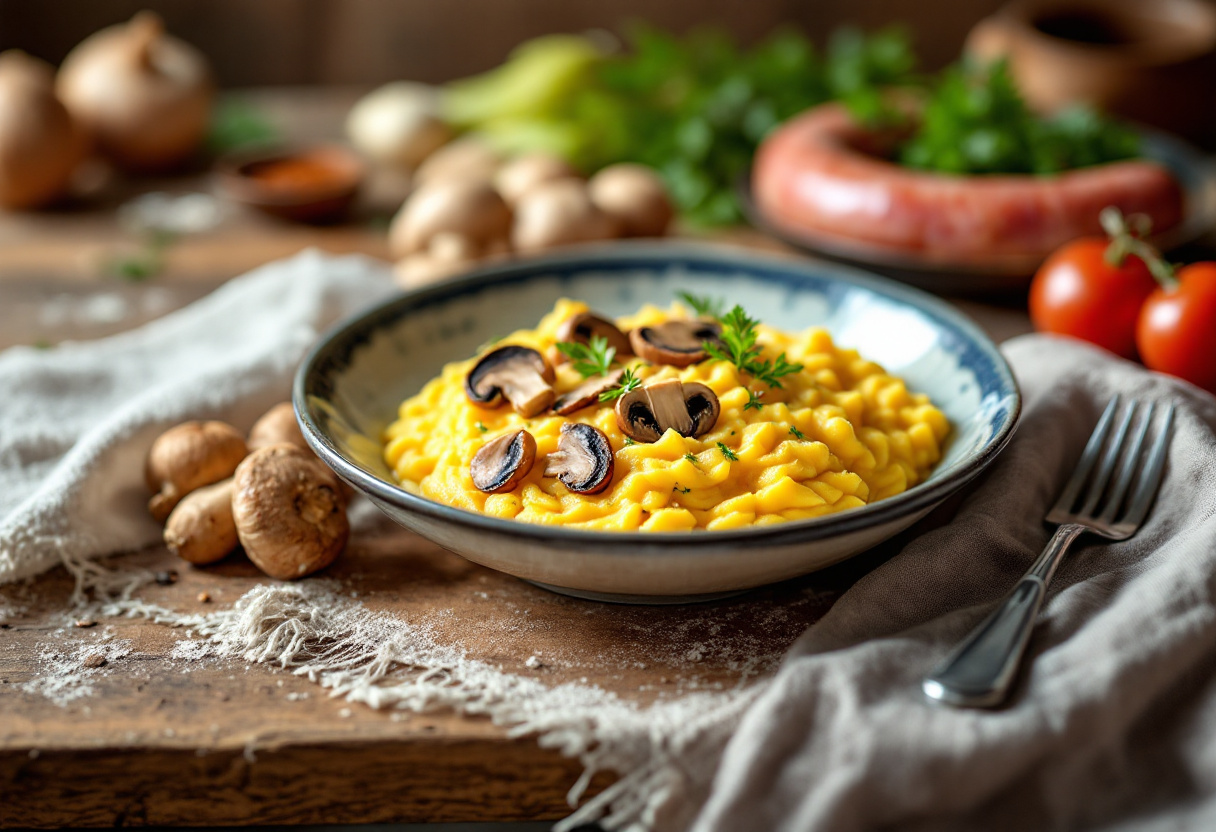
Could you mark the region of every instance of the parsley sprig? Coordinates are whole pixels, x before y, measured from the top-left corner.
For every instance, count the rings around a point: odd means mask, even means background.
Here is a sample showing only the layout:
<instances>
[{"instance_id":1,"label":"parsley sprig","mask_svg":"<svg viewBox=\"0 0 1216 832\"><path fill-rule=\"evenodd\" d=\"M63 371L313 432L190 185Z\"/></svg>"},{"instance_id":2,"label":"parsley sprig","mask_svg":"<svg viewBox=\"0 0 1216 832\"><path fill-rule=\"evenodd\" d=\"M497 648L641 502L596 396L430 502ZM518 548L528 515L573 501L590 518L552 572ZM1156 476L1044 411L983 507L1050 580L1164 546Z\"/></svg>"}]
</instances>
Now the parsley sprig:
<instances>
[{"instance_id":1,"label":"parsley sprig","mask_svg":"<svg viewBox=\"0 0 1216 832\"><path fill-rule=\"evenodd\" d=\"M752 409L760 410L765 406L761 399L764 394L763 391L757 393L750 389L747 390L749 398L748 402L744 404L743 409L745 411Z\"/></svg>"},{"instance_id":2,"label":"parsley sprig","mask_svg":"<svg viewBox=\"0 0 1216 832\"><path fill-rule=\"evenodd\" d=\"M717 320L722 316L723 299L706 296L699 296L682 290L677 296L685 303L700 317L705 317Z\"/></svg>"},{"instance_id":3,"label":"parsley sprig","mask_svg":"<svg viewBox=\"0 0 1216 832\"><path fill-rule=\"evenodd\" d=\"M605 375L609 373L616 354L616 348L610 346L606 337L598 335L592 335L588 343L572 342L559 342L555 345L561 353L571 360L573 368L584 378L600 375Z\"/></svg>"},{"instance_id":4,"label":"parsley sprig","mask_svg":"<svg viewBox=\"0 0 1216 832\"><path fill-rule=\"evenodd\" d=\"M732 363L741 371L775 388L783 387L778 379L801 370L803 365L790 363L783 352L775 359L761 359L762 349L756 342L758 321L750 317L738 304L728 312L717 319L721 325L720 342L706 341L704 347L708 354L715 359Z\"/></svg>"},{"instance_id":5,"label":"parsley sprig","mask_svg":"<svg viewBox=\"0 0 1216 832\"><path fill-rule=\"evenodd\" d=\"M633 367L624 369L625 370L618 385L600 393L598 398L602 402L608 402L613 401L630 392L636 389L641 385L642 381L635 373Z\"/></svg>"}]
</instances>

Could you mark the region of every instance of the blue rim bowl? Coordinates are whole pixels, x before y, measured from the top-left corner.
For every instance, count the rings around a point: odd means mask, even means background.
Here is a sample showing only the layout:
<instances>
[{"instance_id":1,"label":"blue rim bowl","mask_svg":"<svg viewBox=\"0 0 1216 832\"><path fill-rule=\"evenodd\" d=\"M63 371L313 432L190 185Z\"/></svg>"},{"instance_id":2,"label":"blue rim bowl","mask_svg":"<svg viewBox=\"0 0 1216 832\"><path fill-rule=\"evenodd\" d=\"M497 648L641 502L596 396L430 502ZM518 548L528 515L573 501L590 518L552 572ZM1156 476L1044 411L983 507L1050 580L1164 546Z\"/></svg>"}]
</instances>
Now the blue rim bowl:
<instances>
[{"instance_id":1,"label":"blue rim bowl","mask_svg":"<svg viewBox=\"0 0 1216 832\"><path fill-rule=\"evenodd\" d=\"M450 282L405 293L339 324L318 342L299 367L292 398L305 440L332 469L401 525L469 559L568 594L608 600L656 603L700 600L794 577L845 559L906 528L983 471L1011 439L1022 407L1017 383L998 349L977 326L948 304L922 292L864 272L821 261L760 254L719 245L655 242L617 243L571 248L556 254L484 267ZM666 306L680 289L715 295L743 304L753 316L786 330L824 324L842 346L851 346L907 380L911 389L929 393L955 426L942 461L927 480L898 495L864 507L818 518L736 530L659 533L609 532L522 523L469 512L412 494L397 485L382 458L381 432L396 416L398 405L449 362L470 357L486 341L535 324L559 296L577 297L609 316L628 314L647 301Z\"/></svg>"}]
</instances>

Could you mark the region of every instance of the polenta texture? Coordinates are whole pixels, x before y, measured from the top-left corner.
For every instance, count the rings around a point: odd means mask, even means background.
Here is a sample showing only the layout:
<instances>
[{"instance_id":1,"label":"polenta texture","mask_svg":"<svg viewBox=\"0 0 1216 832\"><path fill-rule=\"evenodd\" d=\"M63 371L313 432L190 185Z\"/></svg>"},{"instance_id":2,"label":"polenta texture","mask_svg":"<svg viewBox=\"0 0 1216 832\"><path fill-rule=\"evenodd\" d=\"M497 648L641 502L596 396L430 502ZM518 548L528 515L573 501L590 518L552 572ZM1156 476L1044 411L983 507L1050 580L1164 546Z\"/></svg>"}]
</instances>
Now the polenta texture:
<instances>
[{"instance_id":1,"label":"polenta texture","mask_svg":"<svg viewBox=\"0 0 1216 832\"><path fill-rule=\"evenodd\" d=\"M837 348L822 328L791 335L760 324L757 341L768 358L783 352L803 369L780 379L780 389L740 374L733 363L711 359L685 368L639 365L636 371L645 383L671 378L706 384L718 397L722 411L713 430L700 438L686 438L670 429L655 443L636 443L620 432L611 403L594 405L563 418L550 412L525 420L509 406L486 410L468 402L462 384L475 359L448 364L439 376L400 406L398 419L385 432L385 458L405 489L430 499L471 511L524 522L618 531L721 530L810 518L862 506L898 494L924 479L941 457L941 445L951 428L946 417L923 395L909 392L903 382L853 350ZM538 461L556 450L563 422L584 421L604 431L615 454L612 486L594 497L570 492L555 477L544 477L544 464L536 464L518 487L507 493L485 494L472 485L469 462L484 443L510 430L527 429L536 440ZM517 331L498 343L527 346L549 355L561 322L588 307L562 299L534 330ZM690 316L678 305L667 311L651 306L617 322L622 330ZM559 395L584 381L568 364L558 366L555 387Z\"/></svg>"}]
</instances>

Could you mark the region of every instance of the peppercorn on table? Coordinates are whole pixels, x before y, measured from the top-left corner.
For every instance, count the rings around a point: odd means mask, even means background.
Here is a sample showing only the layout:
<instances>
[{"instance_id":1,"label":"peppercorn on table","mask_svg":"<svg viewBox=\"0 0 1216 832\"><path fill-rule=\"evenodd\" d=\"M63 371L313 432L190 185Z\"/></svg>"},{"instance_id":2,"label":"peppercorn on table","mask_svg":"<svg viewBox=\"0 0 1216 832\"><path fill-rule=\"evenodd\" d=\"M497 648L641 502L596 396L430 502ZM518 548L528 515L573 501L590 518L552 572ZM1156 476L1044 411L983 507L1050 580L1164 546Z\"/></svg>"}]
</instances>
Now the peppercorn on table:
<instances>
[{"instance_id":1,"label":"peppercorn on table","mask_svg":"<svg viewBox=\"0 0 1216 832\"><path fill-rule=\"evenodd\" d=\"M303 678L260 664L218 659L179 646L183 633L140 619L72 620L64 617L72 582L61 569L33 584L0 588L0 826L221 825L543 819L566 814L566 792L580 775L579 763L481 719L437 714L387 713L344 702ZM740 655L750 655L761 673L771 671L788 645L856 578L900 545L900 540L826 572L709 605L655 608L605 605L558 596L465 561L396 528L354 538L346 556L323 574L337 592L406 619L428 621L436 638L465 645L471 657L551 685L579 681L641 705L695 690L727 688L740 682ZM148 255L120 222L114 208L136 192L120 185L103 199L50 213L0 215L0 347L93 338L127 329L198 298L232 276L308 246L385 256L384 225L375 223L375 198L391 203L394 182L371 182L372 195L351 223L320 230L236 212L207 233L184 237L164 250L161 274L142 282L123 282L98 265L123 250ZM158 547L120 557L122 562L158 572L158 583L143 592L149 601L177 611L204 611L228 606L264 578L239 556L196 570ZM249 94L289 136L332 137L358 91L282 90ZM998 340L1029 329L1024 313L1001 307L962 303ZM202 173L138 186L186 193L210 187ZM748 245L781 248L754 232L731 230L715 237Z\"/></svg>"}]
</instances>

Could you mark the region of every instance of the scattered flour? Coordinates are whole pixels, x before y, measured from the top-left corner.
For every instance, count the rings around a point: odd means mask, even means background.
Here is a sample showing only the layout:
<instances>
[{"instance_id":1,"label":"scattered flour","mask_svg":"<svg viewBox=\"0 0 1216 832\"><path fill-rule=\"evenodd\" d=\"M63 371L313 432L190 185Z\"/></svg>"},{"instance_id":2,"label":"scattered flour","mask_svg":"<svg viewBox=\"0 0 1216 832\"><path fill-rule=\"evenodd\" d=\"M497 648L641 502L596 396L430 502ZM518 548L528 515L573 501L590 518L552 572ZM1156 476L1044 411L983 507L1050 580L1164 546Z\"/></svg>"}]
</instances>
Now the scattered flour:
<instances>
[{"instance_id":1,"label":"scattered flour","mask_svg":"<svg viewBox=\"0 0 1216 832\"><path fill-rule=\"evenodd\" d=\"M131 641L102 637L66 650L52 643L40 644L37 658L40 672L36 678L19 686L24 692L44 696L55 704L62 707L78 699L93 695L92 683L96 678L113 674L113 663L127 656L131 653Z\"/></svg>"}]
</instances>

